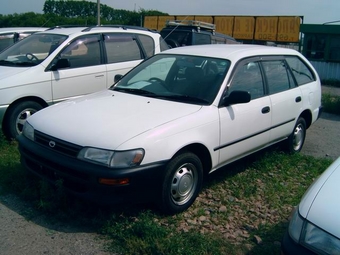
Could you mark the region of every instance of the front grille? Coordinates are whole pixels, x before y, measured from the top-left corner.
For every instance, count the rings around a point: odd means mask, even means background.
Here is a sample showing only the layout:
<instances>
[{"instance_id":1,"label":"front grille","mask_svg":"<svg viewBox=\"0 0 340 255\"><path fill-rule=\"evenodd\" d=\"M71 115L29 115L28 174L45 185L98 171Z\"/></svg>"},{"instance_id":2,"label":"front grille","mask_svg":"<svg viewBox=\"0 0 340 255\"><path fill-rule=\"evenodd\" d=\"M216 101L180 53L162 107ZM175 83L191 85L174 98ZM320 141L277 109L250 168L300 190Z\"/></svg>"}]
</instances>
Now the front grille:
<instances>
[{"instance_id":1,"label":"front grille","mask_svg":"<svg viewBox=\"0 0 340 255\"><path fill-rule=\"evenodd\" d=\"M63 181L63 186L68 189L73 191L82 193L87 191L90 185L91 179L90 175L83 172L77 171L73 169L63 166L39 156L23 148L22 149L22 154L26 167L40 176L53 183L61 178Z\"/></svg>"},{"instance_id":2,"label":"front grille","mask_svg":"<svg viewBox=\"0 0 340 255\"><path fill-rule=\"evenodd\" d=\"M77 157L77 156L79 152L82 148L81 146L70 143L64 141L45 134L41 132L37 131L35 131L35 142L54 151L61 153L65 155L73 157Z\"/></svg>"}]
</instances>

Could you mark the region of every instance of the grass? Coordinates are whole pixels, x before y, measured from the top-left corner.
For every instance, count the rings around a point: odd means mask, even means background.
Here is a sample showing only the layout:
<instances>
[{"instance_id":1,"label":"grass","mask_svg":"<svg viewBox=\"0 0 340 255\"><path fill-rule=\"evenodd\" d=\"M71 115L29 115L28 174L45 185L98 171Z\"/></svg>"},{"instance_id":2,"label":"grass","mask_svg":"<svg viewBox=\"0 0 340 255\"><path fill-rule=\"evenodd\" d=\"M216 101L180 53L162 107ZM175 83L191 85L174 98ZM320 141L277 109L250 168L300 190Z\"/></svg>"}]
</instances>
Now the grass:
<instances>
[{"instance_id":1,"label":"grass","mask_svg":"<svg viewBox=\"0 0 340 255\"><path fill-rule=\"evenodd\" d=\"M340 115L340 96L334 95L332 95L328 93L324 93L322 96L322 104L324 108L324 111L330 113Z\"/></svg>"},{"instance_id":2,"label":"grass","mask_svg":"<svg viewBox=\"0 0 340 255\"><path fill-rule=\"evenodd\" d=\"M287 220L293 207L300 201L302 195L315 178L323 172L332 162L328 159L319 159L298 154L294 155L288 155L274 149L265 151L232 164L210 175L206 181L203 189L196 201L186 212L172 216L165 216L161 214L151 205L129 205L121 206L117 209L95 206L72 198L65 193L61 181L56 187L52 187L44 182L26 173L20 164L16 142L9 142L0 136L0 195L15 195L28 206L23 214L28 218L38 215L46 215L51 224L55 221L65 225L80 226L87 226L93 231L101 234L110 243L105 249L117 254L215 254L259 254L279 254L280 242L287 225Z\"/></svg>"}]
</instances>

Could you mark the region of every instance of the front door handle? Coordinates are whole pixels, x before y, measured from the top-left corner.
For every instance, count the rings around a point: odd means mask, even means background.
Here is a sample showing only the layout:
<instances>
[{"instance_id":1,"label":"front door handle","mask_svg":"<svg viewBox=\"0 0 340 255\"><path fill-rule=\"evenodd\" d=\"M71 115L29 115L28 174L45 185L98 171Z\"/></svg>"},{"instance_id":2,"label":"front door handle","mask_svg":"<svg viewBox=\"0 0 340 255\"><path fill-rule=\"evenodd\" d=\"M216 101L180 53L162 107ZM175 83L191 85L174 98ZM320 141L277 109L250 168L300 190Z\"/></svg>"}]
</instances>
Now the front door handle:
<instances>
[{"instance_id":1,"label":"front door handle","mask_svg":"<svg viewBox=\"0 0 340 255\"><path fill-rule=\"evenodd\" d=\"M296 97L295 102L298 102L296 103L301 102L302 99L301 96L297 96L299 97Z\"/></svg>"},{"instance_id":2,"label":"front door handle","mask_svg":"<svg viewBox=\"0 0 340 255\"><path fill-rule=\"evenodd\" d=\"M270 112L270 108L271 107L267 106L263 108L262 109L262 113L265 114Z\"/></svg>"}]
</instances>

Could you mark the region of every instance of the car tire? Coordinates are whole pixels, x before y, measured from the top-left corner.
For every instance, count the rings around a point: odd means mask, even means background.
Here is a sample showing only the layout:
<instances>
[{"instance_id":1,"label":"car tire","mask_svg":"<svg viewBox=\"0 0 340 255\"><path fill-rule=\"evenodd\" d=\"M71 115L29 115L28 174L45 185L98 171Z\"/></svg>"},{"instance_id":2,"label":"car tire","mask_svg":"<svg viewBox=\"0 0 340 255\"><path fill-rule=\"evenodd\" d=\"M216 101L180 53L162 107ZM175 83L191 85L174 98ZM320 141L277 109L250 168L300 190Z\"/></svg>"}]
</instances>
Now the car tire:
<instances>
[{"instance_id":1,"label":"car tire","mask_svg":"<svg viewBox=\"0 0 340 255\"><path fill-rule=\"evenodd\" d=\"M305 118L300 117L297 121L293 131L286 142L286 150L290 153L296 153L300 152L302 148L305 141L306 133L306 123L304 119Z\"/></svg>"},{"instance_id":2,"label":"car tire","mask_svg":"<svg viewBox=\"0 0 340 255\"><path fill-rule=\"evenodd\" d=\"M194 154L190 152L187 152L180 154L174 158L168 163L162 185L161 197L160 204L160 208L164 213L169 214L174 214L179 213L184 211L192 205L199 193L201 189L203 180L203 167L201 162L199 158Z\"/></svg>"},{"instance_id":3,"label":"car tire","mask_svg":"<svg viewBox=\"0 0 340 255\"><path fill-rule=\"evenodd\" d=\"M29 117L35 113L43 108L39 103L32 101L25 101L16 104L10 107L7 114L3 124L3 131L5 135L8 139L14 139L19 135L20 135L23 129L23 126L27 119Z\"/></svg>"}]
</instances>

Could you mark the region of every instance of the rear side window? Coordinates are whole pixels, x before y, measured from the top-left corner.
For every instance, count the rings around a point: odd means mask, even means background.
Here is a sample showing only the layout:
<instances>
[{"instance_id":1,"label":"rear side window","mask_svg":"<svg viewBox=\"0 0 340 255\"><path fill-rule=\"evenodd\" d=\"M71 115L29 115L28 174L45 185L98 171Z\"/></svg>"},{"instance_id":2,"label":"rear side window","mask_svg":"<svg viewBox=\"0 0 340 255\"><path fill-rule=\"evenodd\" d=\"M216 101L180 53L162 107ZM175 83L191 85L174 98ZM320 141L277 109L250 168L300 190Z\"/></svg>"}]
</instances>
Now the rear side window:
<instances>
[{"instance_id":1,"label":"rear side window","mask_svg":"<svg viewBox=\"0 0 340 255\"><path fill-rule=\"evenodd\" d=\"M107 55L107 59L108 63L117 63L121 62L139 60L143 59L143 55L139 46L135 39L133 34L121 33L123 34L115 33L110 34L106 34L104 37L104 41Z\"/></svg>"},{"instance_id":2,"label":"rear side window","mask_svg":"<svg viewBox=\"0 0 340 255\"><path fill-rule=\"evenodd\" d=\"M146 53L146 56L149 57L153 56L155 52L155 46L153 38L149 37L151 36L143 35L138 35L138 37L141 42L144 49Z\"/></svg>"},{"instance_id":3,"label":"rear side window","mask_svg":"<svg viewBox=\"0 0 340 255\"><path fill-rule=\"evenodd\" d=\"M287 90L294 86L292 80L288 71L286 67L286 64L284 60L275 60L273 61L263 61L262 64L265 74L267 81L269 92L269 94L273 94Z\"/></svg>"},{"instance_id":4,"label":"rear side window","mask_svg":"<svg viewBox=\"0 0 340 255\"><path fill-rule=\"evenodd\" d=\"M298 85L302 85L310 82L315 81L315 77L311 70L310 70L302 60L297 57L286 57L286 61L287 61L297 82Z\"/></svg>"}]
</instances>

